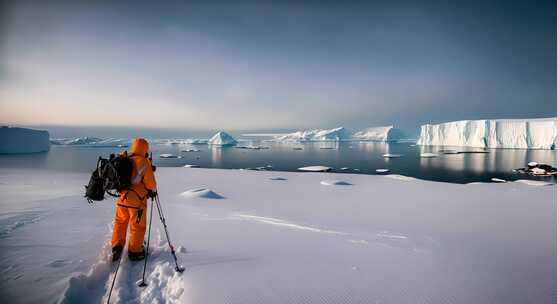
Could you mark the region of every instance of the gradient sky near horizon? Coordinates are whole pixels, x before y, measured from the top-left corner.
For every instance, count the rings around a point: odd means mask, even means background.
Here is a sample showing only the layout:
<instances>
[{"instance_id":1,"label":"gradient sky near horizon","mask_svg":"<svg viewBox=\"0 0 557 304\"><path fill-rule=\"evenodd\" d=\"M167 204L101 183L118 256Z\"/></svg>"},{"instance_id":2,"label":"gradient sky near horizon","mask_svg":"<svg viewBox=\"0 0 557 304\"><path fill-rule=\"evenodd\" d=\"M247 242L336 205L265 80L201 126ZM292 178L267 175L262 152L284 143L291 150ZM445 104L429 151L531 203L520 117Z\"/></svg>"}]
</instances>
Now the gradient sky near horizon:
<instances>
[{"instance_id":1,"label":"gradient sky near horizon","mask_svg":"<svg viewBox=\"0 0 557 304\"><path fill-rule=\"evenodd\" d=\"M394 124L402 128L413 128L423 123L485 118L521 118L557 116L557 1L423 1L309 2L181 1L177 2L101 1L21 1L0 2L0 123L27 125L110 126L238 130L289 129L344 126L355 128Z\"/></svg>"}]
</instances>

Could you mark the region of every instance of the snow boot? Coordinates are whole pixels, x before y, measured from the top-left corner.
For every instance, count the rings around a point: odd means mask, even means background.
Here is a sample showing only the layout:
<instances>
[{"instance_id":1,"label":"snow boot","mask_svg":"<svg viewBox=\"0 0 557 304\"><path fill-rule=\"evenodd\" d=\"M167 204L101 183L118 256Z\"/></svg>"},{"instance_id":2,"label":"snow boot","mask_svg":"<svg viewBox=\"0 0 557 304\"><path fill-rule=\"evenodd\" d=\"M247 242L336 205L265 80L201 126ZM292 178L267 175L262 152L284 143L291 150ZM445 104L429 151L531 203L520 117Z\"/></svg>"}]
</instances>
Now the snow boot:
<instances>
[{"instance_id":1,"label":"snow boot","mask_svg":"<svg viewBox=\"0 0 557 304\"><path fill-rule=\"evenodd\" d=\"M144 248L142 251L138 252L128 252L128 256L131 261L140 261L144 259L145 259L146 255Z\"/></svg>"},{"instance_id":2,"label":"snow boot","mask_svg":"<svg viewBox=\"0 0 557 304\"><path fill-rule=\"evenodd\" d=\"M118 245L112 248L112 261L116 261L119 260L122 254L123 248L123 246Z\"/></svg>"}]
</instances>

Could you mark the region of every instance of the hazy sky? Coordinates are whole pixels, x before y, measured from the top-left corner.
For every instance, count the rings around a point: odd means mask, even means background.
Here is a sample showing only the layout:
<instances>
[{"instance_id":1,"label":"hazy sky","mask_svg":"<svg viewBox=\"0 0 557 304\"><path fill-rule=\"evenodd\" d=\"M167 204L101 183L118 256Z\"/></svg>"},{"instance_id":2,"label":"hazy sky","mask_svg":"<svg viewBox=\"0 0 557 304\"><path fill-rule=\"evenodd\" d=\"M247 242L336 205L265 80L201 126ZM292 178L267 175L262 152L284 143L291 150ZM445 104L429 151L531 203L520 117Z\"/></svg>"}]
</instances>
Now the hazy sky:
<instances>
[{"instance_id":1,"label":"hazy sky","mask_svg":"<svg viewBox=\"0 0 557 304\"><path fill-rule=\"evenodd\" d=\"M262 129L348 126L354 128L392 124L409 129L424 123L459 119L557 116L557 2L527 1L517 4L512 1L415 1L317 2L253 2L231 1L172 2L154 1L148 5L133 1L116 5L108 1L24 1L2 2L0 21L0 122L18 124L154 127L197 129Z\"/></svg>"}]
</instances>

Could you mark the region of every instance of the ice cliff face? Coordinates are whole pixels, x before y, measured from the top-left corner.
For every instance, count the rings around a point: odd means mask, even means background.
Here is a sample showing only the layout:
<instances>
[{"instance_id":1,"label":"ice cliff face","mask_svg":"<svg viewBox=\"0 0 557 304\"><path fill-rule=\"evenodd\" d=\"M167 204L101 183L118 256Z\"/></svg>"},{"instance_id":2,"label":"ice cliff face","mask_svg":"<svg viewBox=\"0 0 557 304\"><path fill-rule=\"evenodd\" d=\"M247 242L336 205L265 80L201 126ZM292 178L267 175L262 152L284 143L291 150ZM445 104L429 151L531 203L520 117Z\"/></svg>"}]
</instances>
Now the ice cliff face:
<instances>
[{"instance_id":1,"label":"ice cliff face","mask_svg":"<svg viewBox=\"0 0 557 304\"><path fill-rule=\"evenodd\" d=\"M216 133L208 142L209 145L216 145L220 146L233 145L237 144L237 141L232 136L227 133L223 131Z\"/></svg>"},{"instance_id":2,"label":"ice cliff face","mask_svg":"<svg viewBox=\"0 0 557 304\"><path fill-rule=\"evenodd\" d=\"M434 125L422 125L421 132L417 145L432 145L461 146L485 148L508 148L531 149L555 149L557 145L557 118L546 118L542 119L504 120L468 120L451 122Z\"/></svg>"},{"instance_id":3,"label":"ice cliff face","mask_svg":"<svg viewBox=\"0 0 557 304\"><path fill-rule=\"evenodd\" d=\"M354 132L343 127L340 127L332 129L315 129L295 132L275 137L274 140L281 142L292 142L315 141L355 141L359 140L372 141L392 141L400 139L401 133L398 129L393 128L393 126L389 126L385 127L377 127L369 128L356 132Z\"/></svg>"},{"instance_id":4,"label":"ice cliff face","mask_svg":"<svg viewBox=\"0 0 557 304\"><path fill-rule=\"evenodd\" d=\"M50 147L49 134L47 131L13 127L0 127L0 154L32 153L48 151Z\"/></svg>"}]
</instances>

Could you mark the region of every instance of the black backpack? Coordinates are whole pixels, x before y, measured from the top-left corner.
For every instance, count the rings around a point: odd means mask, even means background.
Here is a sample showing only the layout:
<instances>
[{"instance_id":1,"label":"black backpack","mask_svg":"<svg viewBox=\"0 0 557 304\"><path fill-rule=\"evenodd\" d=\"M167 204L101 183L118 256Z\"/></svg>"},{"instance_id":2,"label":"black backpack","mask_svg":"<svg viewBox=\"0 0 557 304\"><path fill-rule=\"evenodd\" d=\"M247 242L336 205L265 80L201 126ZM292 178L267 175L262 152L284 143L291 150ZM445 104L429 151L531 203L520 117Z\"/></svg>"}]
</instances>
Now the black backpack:
<instances>
[{"instance_id":1,"label":"black backpack","mask_svg":"<svg viewBox=\"0 0 557 304\"><path fill-rule=\"evenodd\" d=\"M117 156L111 154L109 159L99 157L96 168L92 174L89 183L85 188L85 196L90 204L94 201L100 201L104 200L104 192L114 197L119 197L118 192L129 190L132 184L131 182L133 167L133 162L125 151Z\"/></svg>"}]
</instances>

